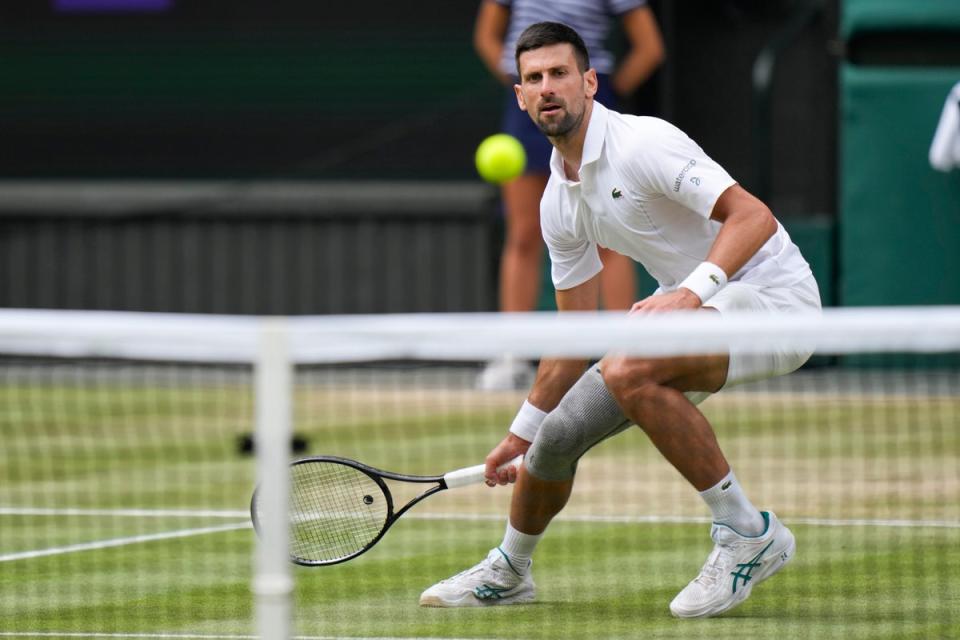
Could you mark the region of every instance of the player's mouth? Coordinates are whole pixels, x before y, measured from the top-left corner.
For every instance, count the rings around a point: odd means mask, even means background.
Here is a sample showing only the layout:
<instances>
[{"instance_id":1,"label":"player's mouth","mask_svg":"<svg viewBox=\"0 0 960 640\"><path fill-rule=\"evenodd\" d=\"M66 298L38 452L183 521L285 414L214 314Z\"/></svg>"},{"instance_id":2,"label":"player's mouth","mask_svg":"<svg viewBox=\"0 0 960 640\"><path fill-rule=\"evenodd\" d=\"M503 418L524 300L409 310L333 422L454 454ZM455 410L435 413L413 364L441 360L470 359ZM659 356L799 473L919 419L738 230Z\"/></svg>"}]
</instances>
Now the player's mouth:
<instances>
[{"instance_id":1,"label":"player's mouth","mask_svg":"<svg viewBox=\"0 0 960 640\"><path fill-rule=\"evenodd\" d=\"M540 107L539 112L542 115L549 115L559 113L563 108L561 104L553 102L548 102L550 103L545 103Z\"/></svg>"}]
</instances>

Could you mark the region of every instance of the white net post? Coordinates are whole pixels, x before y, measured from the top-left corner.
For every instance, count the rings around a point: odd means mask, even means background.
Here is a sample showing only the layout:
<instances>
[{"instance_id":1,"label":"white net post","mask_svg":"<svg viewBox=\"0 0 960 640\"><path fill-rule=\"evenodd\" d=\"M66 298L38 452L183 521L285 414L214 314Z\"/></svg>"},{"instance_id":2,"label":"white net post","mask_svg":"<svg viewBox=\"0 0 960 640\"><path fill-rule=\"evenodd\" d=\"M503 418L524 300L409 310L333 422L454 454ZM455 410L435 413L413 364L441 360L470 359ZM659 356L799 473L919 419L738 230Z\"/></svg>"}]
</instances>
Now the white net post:
<instances>
[{"instance_id":1,"label":"white net post","mask_svg":"<svg viewBox=\"0 0 960 640\"><path fill-rule=\"evenodd\" d=\"M293 580L289 561L288 542L289 461L292 430L292 365L289 353L286 323L283 319L264 319L261 326L255 369L255 447L257 455L257 481L264 511L257 545L253 585L256 601L257 630L259 637L265 640L286 640L291 637Z\"/></svg>"}]
</instances>

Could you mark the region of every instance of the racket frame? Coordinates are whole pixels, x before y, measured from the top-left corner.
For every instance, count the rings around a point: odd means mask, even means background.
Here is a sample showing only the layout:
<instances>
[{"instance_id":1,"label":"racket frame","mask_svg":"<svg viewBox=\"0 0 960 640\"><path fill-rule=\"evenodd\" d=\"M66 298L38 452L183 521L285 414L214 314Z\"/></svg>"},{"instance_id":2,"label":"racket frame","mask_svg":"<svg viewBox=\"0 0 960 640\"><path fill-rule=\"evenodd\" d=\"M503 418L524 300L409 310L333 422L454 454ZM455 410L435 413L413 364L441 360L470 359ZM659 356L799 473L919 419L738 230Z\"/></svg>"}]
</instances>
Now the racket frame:
<instances>
[{"instance_id":1,"label":"racket frame","mask_svg":"<svg viewBox=\"0 0 960 640\"><path fill-rule=\"evenodd\" d=\"M377 484L387 501L387 512L385 521L379 533L362 548L351 554L332 560L310 560L290 554L290 561L302 566L325 566L338 564L355 558L369 550L379 542L394 523L411 508L428 497L448 488L444 476L420 476L397 473L383 470L343 457L323 455L307 457L291 462L291 467L313 463L328 463L344 465L355 469L365 474ZM394 503L392 494L384 479L421 484L435 483L436 485L417 495L401 507L398 511L394 512ZM253 525L256 531L260 531L257 507L258 490L255 490L251 499L250 510Z\"/></svg>"}]
</instances>

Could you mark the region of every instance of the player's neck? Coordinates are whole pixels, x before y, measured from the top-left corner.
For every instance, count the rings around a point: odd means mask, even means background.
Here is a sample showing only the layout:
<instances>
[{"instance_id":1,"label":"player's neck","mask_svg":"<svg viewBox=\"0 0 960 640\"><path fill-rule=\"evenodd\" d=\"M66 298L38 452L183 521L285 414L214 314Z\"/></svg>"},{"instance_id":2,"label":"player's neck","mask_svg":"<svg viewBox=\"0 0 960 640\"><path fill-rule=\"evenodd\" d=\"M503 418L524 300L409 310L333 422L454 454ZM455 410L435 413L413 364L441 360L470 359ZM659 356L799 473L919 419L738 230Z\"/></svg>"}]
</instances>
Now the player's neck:
<instances>
[{"instance_id":1,"label":"player's neck","mask_svg":"<svg viewBox=\"0 0 960 640\"><path fill-rule=\"evenodd\" d=\"M592 100L588 100L586 106L584 114L579 126L562 137L551 137L550 141L562 156L565 175L570 180L579 181L579 173L586 135L591 117L593 104Z\"/></svg>"}]
</instances>

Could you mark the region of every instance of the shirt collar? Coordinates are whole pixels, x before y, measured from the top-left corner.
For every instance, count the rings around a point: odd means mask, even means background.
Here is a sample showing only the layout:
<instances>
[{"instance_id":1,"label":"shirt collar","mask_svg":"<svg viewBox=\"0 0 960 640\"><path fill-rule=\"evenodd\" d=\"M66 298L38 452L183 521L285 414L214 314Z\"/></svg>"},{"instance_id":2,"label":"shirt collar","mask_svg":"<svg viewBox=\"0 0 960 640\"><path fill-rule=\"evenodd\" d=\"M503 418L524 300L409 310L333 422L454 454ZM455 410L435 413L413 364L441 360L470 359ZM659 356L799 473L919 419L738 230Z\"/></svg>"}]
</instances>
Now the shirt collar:
<instances>
[{"instance_id":1,"label":"shirt collar","mask_svg":"<svg viewBox=\"0 0 960 640\"><path fill-rule=\"evenodd\" d=\"M594 99L592 111L585 138L581 159L581 171L586 165L599 160L605 138L609 110ZM565 182L571 182L566 178L563 166L563 159L554 147L551 158L551 170L557 177Z\"/></svg>"},{"instance_id":2,"label":"shirt collar","mask_svg":"<svg viewBox=\"0 0 960 640\"><path fill-rule=\"evenodd\" d=\"M608 109L594 99L591 117L585 138L583 151L581 161L581 168L590 163L597 161L600 157L605 138L608 115Z\"/></svg>"}]
</instances>

